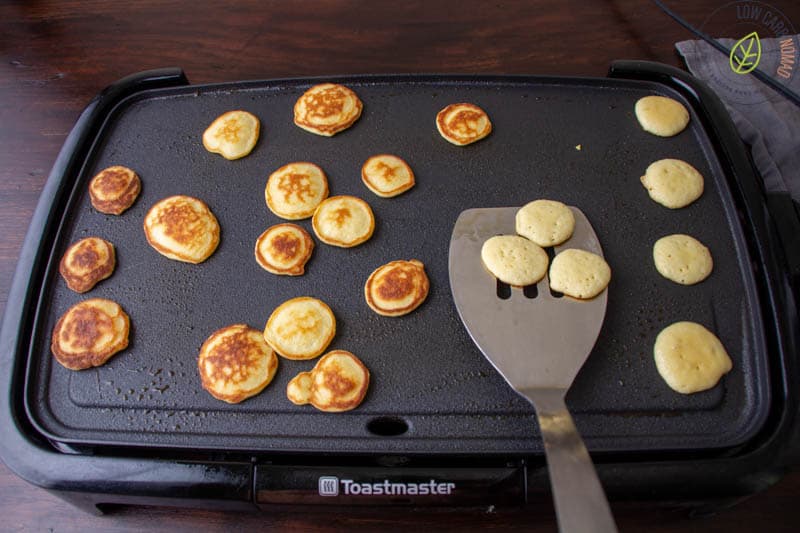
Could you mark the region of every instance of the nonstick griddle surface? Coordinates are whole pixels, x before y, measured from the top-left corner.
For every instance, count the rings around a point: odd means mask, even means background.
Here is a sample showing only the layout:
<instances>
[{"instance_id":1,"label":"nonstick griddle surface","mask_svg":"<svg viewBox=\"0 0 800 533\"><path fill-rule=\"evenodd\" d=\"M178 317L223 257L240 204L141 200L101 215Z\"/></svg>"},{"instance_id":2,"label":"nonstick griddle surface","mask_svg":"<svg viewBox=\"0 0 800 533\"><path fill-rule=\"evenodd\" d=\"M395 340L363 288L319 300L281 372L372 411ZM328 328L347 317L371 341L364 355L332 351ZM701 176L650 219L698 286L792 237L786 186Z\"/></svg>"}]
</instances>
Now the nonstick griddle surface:
<instances>
[{"instance_id":1,"label":"nonstick griddle surface","mask_svg":"<svg viewBox=\"0 0 800 533\"><path fill-rule=\"evenodd\" d=\"M636 99L652 93L683 99L665 85L620 80L517 78L389 77L340 79L364 100L364 113L352 128L329 139L311 134L292 124L292 104L315 80L285 80L145 91L123 101L109 116L74 185L52 253L37 312L26 385L26 404L31 421L50 439L66 443L205 448L218 450L407 453L542 453L533 409L512 391L471 342L453 306L448 280L447 255L452 228L459 213L466 208L519 206L538 198L556 199L580 208L593 224L613 272L605 321L598 342L566 399L591 450L604 451L706 450L743 444L766 420L769 394L762 326L749 258L725 174L697 117L675 138L658 138L641 130L632 112ZM239 322L261 329L274 308L287 299L304 295L319 297L332 307L339 327L330 349L347 349L361 358L372 374L371 386L363 404L351 413L327 414L289 403L284 393L289 380L315 363L281 359L275 381L259 395L235 406L214 399L202 389L195 364L201 344L216 329ZM290 161L311 161L326 170L332 195L351 194L369 201L377 218L372 240L353 249L334 248L319 242L302 278L277 277L261 269L253 258L254 240L268 227L282 221L265 207L264 188L269 173ZM90 296L117 300L132 318L131 345L100 368L73 373L57 364L48 351L53 326L68 307ZM658 375L651 354L656 334L677 320L695 320L716 332L733 359L733 369L713 390L688 396L672 392ZM144 215L156 201L173 194L192 194L208 203L222 227L220 247L208 261L196 266L169 260L148 247L142 228ZM394 259L423 260L432 283L429 298L419 309L400 319L378 316L365 305L362 286L373 269ZM659 276L651 262L652 243L670 233L690 233L711 248L715 266L711 277L697 286L681 287ZM69 291L57 272L57 263L69 244L92 234L116 244L118 270L85 296ZM686 209L669 210L651 201L638 179L651 162L666 157L684 159L706 176L704 196ZM262 135L252 154L233 162L204 150L200 135L216 116L231 109L249 110L262 120ZM144 188L134 207L118 218L92 209L86 186L95 172L114 164L128 165L140 174ZM455 147L440 138L433 121L438 110L460 100L477 104L489 113L495 129L488 138L467 147ZM379 199L360 182L361 164L376 153L393 153L407 160L417 176L417 186L397 198ZM408 424L402 435L375 435L367 426L386 417ZM310 219L299 223L311 232Z\"/></svg>"}]
</instances>

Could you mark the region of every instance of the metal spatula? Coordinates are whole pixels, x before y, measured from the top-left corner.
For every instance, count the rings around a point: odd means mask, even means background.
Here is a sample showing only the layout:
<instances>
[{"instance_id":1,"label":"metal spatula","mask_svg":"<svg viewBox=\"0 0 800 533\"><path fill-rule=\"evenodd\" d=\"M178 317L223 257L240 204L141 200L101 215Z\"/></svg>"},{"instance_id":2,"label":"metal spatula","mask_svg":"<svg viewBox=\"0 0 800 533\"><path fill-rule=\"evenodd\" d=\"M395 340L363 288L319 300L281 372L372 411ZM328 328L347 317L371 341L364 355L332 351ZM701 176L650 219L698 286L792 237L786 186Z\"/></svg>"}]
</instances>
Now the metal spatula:
<instances>
[{"instance_id":1,"label":"metal spatula","mask_svg":"<svg viewBox=\"0 0 800 533\"><path fill-rule=\"evenodd\" d=\"M512 288L510 297L500 298L496 278L483 267L480 251L483 243L493 235L515 235L515 215L519 208L470 209L461 213L454 227L449 250L449 275L454 301L463 322L473 340L487 358L514 389L532 403L536 411L544 444L553 495L560 530L570 532L617 531L605 495L585 446L565 405L564 398L575 377L592 350L603 323L607 300L607 290L588 302L551 293L547 277L537 284L535 291ZM570 207L575 217L574 235L560 248L578 248L602 255L602 249L595 233L584 214L576 208Z\"/></svg>"}]
</instances>

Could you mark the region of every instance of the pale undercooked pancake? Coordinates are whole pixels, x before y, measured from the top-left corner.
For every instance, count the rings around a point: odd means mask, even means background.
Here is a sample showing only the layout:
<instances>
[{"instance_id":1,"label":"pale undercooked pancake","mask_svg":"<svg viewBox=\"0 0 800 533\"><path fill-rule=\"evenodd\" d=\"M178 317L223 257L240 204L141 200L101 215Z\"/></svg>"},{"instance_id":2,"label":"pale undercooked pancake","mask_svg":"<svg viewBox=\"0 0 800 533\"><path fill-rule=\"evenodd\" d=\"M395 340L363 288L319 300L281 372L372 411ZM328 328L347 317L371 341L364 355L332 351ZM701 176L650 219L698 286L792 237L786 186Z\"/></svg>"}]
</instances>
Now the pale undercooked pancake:
<instances>
[{"instance_id":1,"label":"pale undercooked pancake","mask_svg":"<svg viewBox=\"0 0 800 533\"><path fill-rule=\"evenodd\" d=\"M288 359L303 360L314 358L321 354L330 343L336 333L336 321L334 315L329 306L320 300L309 297L297 297L283 303L273 311L267 322L263 335L267 343L280 355Z\"/></svg>"},{"instance_id":2,"label":"pale undercooked pancake","mask_svg":"<svg viewBox=\"0 0 800 533\"><path fill-rule=\"evenodd\" d=\"M364 399L369 385L369 372L362 362L352 353L342 350L335 350L326 354L321 358L310 372L303 372L294 377L287 386L287 396L290 401L298 405L310 404L320 410L327 412L339 412L351 410L358 406Z\"/></svg>"},{"instance_id":3,"label":"pale undercooked pancake","mask_svg":"<svg viewBox=\"0 0 800 533\"><path fill-rule=\"evenodd\" d=\"M59 271L69 288L75 292L82 293L89 291L100 281L109 277L113 273L115 266L115 250L113 244L99 237L87 237L71 245L64 254L59 266Z\"/></svg>"},{"instance_id":4,"label":"pale undercooked pancake","mask_svg":"<svg viewBox=\"0 0 800 533\"><path fill-rule=\"evenodd\" d=\"M278 169L269 176L265 189L265 197L268 208L279 217L290 220L297 220L311 217L319 205L328 195L328 183L325 174L319 166L307 162L293 162Z\"/></svg>"},{"instance_id":5,"label":"pale undercooked pancake","mask_svg":"<svg viewBox=\"0 0 800 533\"><path fill-rule=\"evenodd\" d=\"M258 237L255 247L255 257L260 266L269 272L280 275L298 276L303 274L305 265L310 258L315 244L308 232L300 226L289 223L284 223L270 227Z\"/></svg>"},{"instance_id":6,"label":"pale undercooked pancake","mask_svg":"<svg viewBox=\"0 0 800 533\"><path fill-rule=\"evenodd\" d=\"M670 98L661 96L647 96L638 100L635 105L635 116L644 130L657 136L666 137L674 136L684 130L690 119L687 109L679 102Z\"/></svg>"},{"instance_id":7,"label":"pale undercooked pancake","mask_svg":"<svg viewBox=\"0 0 800 533\"><path fill-rule=\"evenodd\" d=\"M549 261L547 254L539 245L523 237L512 235L501 235L490 238L484 242L481 251L481 258L485 267L499 280L512 286L521 287L538 283L546 274Z\"/></svg>"},{"instance_id":8,"label":"pale undercooked pancake","mask_svg":"<svg viewBox=\"0 0 800 533\"><path fill-rule=\"evenodd\" d=\"M670 387L679 393L688 394L709 389L715 386L723 375L731 370L732 362L720 340L702 325L685 321L672 324L660 332L655 341L654 356L658 372Z\"/></svg>"},{"instance_id":9,"label":"pale undercooked pancake","mask_svg":"<svg viewBox=\"0 0 800 533\"><path fill-rule=\"evenodd\" d=\"M193 197L179 195L166 198L155 204L146 215L144 222L144 230L148 243L157 251L168 258L189 263L201 263L211 256L218 246L220 238L220 228L216 218L205 203Z\"/></svg>"},{"instance_id":10,"label":"pale undercooked pancake","mask_svg":"<svg viewBox=\"0 0 800 533\"><path fill-rule=\"evenodd\" d=\"M468 145L486 137L492 130L492 124L486 112L476 105L469 103L458 103L448 105L437 114L436 121L437 128L442 137L451 143L460 146Z\"/></svg>"},{"instance_id":11,"label":"pale undercooked pancake","mask_svg":"<svg viewBox=\"0 0 800 533\"><path fill-rule=\"evenodd\" d=\"M675 159L661 159L649 165L644 176L639 179L652 199L663 206L673 209L681 208L689 205L702 195L704 188L704 177L693 167L684 161Z\"/></svg>"},{"instance_id":12,"label":"pale undercooked pancake","mask_svg":"<svg viewBox=\"0 0 800 533\"><path fill-rule=\"evenodd\" d=\"M205 148L210 152L219 154L229 160L239 159L249 154L255 146L259 137L260 123L257 117L250 113L242 110L233 110L225 113L215 119L202 135L202 141Z\"/></svg>"},{"instance_id":13,"label":"pale undercooked pancake","mask_svg":"<svg viewBox=\"0 0 800 533\"><path fill-rule=\"evenodd\" d=\"M517 212L515 221L517 233L542 247L557 246L570 238L574 230L575 222L574 216L569 207L559 201L540 199L528 203Z\"/></svg>"},{"instance_id":14,"label":"pale undercooked pancake","mask_svg":"<svg viewBox=\"0 0 800 533\"><path fill-rule=\"evenodd\" d=\"M117 303L108 299L92 298L78 303L69 308L59 319L52 333L51 350L57 361L66 368L73 370L79 370L99 366L108 361L113 355L127 347L130 327L129 317Z\"/></svg>"},{"instance_id":15,"label":"pale undercooked pancake","mask_svg":"<svg viewBox=\"0 0 800 533\"><path fill-rule=\"evenodd\" d=\"M361 171L362 180L367 187L378 196L387 198L396 196L412 188L415 183L415 176L408 164L402 159L396 156L387 154L381 154L369 158L364 164Z\"/></svg>"},{"instance_id":16,"label":"pale undercooked pancake","mask_svg":"<svg viewBox=\"0 0 800 533\"><path fill-rule=\"evenodd\" d=\"M551 289L578 299L590 299L601 293L609 284L611 277L611 269L602 256L587 251L578 249L567 249L557 254L550 265L549 280Z\"/></svg>"},{"instance_id":17,"label":"pale undercooked pancake","mask_svg":"<svg viewBox=\"0 0 800 533\"><path fill-rule=\"evenodd\" d=\"M99 172L90 182L89 189L91 203L98 211L108 214L119 215L129 208L139 195L141 188L141 181L138 175L132 169L122 166L111 166Z\"/></svg>"},{"instance_id":18,"label":"pale undercooked pancake","mask_svg":"<svg viewBox=\"0 0 800 533\"><path fill-rule=\"evenodd\" d=\"M404 260L393 261L378 268L369 276L364 288L366 303L377 313L384 316L399 316L408 314L424 302L427 297L429 289L429 280L425 272L423 263L417 260L404 261Z\"/></svg>"},{"instance_id":19,"label":"pale undercooked pancake","mask_svg":"<svg viewBox=\"0 0 800 533\"><path fill-rule=\"evenodd\" d=\"M272 380L278 368L278 359L274 352L265 341L261 332L243 324L235 324L221 329L212 334L202 345L198 359L198 367L203 388L216 398L229 403L238 403L261 392Z\"/></svg>"},{"instance_id":20,"label":"pale undercooked pancake","mask_svg":"<svg viewBox=\"0 0 800 533\"><path fill-rule=\"evenodd\" d=\"M361 115L363 104L356 94L348 88L337 84L326 83L313 86L304 93L297 101L294 107L294 121L297 126L310 132L324 136L332 136L350 127Z\"/></svg>"},{"instance_id":21,"label":"pale undercooked pancake","mask_svg":"<svg viewBox=\"0 0 800 533\"><path fill-rule=\"evenodd\" d=\"M690 285L698 283L710 275L713 268L713 260L708 248L699 241L689 235L675 234L663 237L656 242L653 248L653 257L656 268L661 275L679 284Z\"/></svg>"},{"instance_id":22,"label":"pale undercooked pancake","mask_svg":"<svg viewBox=\"0 0 800 533\"><path fill-rule=\"evenodd\" d=\"M370 206L364 201L354 196L342 195L328 198L321 203L314 213L312 220L312 226L318 238L328 244L341 247L353 247L366 241L372 236L375 226L375 219Z\"/></svg>"}]
</instances>

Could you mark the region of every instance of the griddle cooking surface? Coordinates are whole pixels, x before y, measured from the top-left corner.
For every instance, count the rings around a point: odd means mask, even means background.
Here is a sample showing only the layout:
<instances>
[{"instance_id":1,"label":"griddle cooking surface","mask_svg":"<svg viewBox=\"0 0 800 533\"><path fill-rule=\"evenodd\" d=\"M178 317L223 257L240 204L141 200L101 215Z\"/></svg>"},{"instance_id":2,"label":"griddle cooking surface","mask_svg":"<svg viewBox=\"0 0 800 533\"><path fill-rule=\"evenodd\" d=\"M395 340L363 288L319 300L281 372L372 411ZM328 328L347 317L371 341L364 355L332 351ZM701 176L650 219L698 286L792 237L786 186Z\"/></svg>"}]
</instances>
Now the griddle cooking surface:
<instances>
[{"instance_id":1,"label":"griddle cooking surface","mask_svg":"<svg viewBox=\"0 0 800 533\"><path fill-rule=\"evenodd\" d=\"M63 442L274 451L445 453L541 453L533 409L512 391L471 342L454 309L448 282L447 254L451 230L459 213L466 208L520 206L536 198L556 199L581 208L594 226L613 271L606 318L598 343L566 399L591 450L612 451L721 448L742 443L764 424L769 393L761 328L749 261L725 175L696 116L682 134L665 140L643 132L632 113L636 99L652 93L681 97L663 85L616 80L565 80L530 78L399 77L341 79L364 100L364 114L352 128L330 139L310 134L292 124L292 104L313 83L304 79L146 91L124 101L110 114L66 208L43 291L30 357L26 399L29 416L50 439ZM314 363L281 359L275 380L263 393L236 406L217 401L202 389L195 365L201 343L216 329L239 322L261 329L272 310L284 300L303 294L323 299L335 312L339 329L330 349L347 349L360 357L372 373L371 387L362 406L349 413L327 414L291 404L284 395L288 380ZM351 250L318 243L304 277L277 277L261 269L253 258L254 240L269 226L281 222L265 205L263 190L269 173L290 161L311 161L326 170L332 195L351 194L369 201L377 218L372 240ZM86 297L104 297L118 301L132 318L131 345L103 367L75 373L60 367L49 353L50 334L59 315ZM730 353L735 367L715 389L687 397L671 391L657 374L651 355L654 338L663 327L677 320L694 320L714 330ZM148 246L141 227L145 213L156 201L173 194L190 194L206 201L222 225L221 244L213 256L200 266L167 260ZM428 300L412 314L399 318L379 317L365 305L362 286L373 269L393 259L423 260L432 283ZM716 265L710 278L697 286L681 287L660 277L651 263L652 244L663 235L689 232L710 247ZM117 271L85 296L69 291L54 268L69 243L93 234L117 245ZM687 160L706 177L706 193L688 208L671 211L652 202L638 180L650 162L667 156ZM231 109L249 110L262 120L262 134L252 154L232 162L203 150L200 135L216 116ZM134 207L120 217L101 215L90 206L87 183L100 169L119 163L139 172L144 188ZM461 101L474 102L487 111L495 127L488 138L467 147L455 147L438 136L433 118L445 105ZM416 187L394 199L377 198L360 181L360 168L369 155L392 152L407 160L418 178ZM375 436L366 426L381 416L403 419L410 428L400 436ZM310 219L299 223L311 232Z\"/></svg>"}]
</instances>

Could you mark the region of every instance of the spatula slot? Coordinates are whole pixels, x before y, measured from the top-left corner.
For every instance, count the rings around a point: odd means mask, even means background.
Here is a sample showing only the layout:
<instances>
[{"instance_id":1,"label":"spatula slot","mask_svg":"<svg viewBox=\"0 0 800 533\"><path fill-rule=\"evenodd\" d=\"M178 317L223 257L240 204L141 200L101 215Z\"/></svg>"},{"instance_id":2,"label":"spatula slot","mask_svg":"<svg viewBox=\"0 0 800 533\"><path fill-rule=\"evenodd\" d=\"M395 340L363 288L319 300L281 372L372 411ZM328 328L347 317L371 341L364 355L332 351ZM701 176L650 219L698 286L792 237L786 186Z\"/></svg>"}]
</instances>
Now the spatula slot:
<instances>
[{"instance_id":1,"label":"spatula slot","mask_svg":"<svg viewBox=\"0 0 800 533\"><path fill-rule=\"evenodd\" d=\"M511 289L510 285L497 279L496 284L496 292L499 299L505 300L511 298Z\"/></svg>"},{"instance_id":2,"label":"spatula slot","mask_svg":"<svg viewBox=\"0 0 800 533\"><path fill-rule=\"evenodd\" d=\"M548 264L552 264L552 262L556 254L555 247L546 247L544 249L547 254L548 258ZM556 291L549 287L549 282L548 284L548 288L552 297L555 298L559 298L563 297L563 293Z\"/></svg>"},{"instance_id":3,"label":"spatula slot","mask_svg":"<svg viewBox=\"0 0 800 533\"><path fill-rule=\"evenodd\" d=\"M536 284L531 284L533 285L528 285L523 287L523 293L525 297L532 299L537 297L538 295L538 288Z\"/></svg>"}]
</instances>

